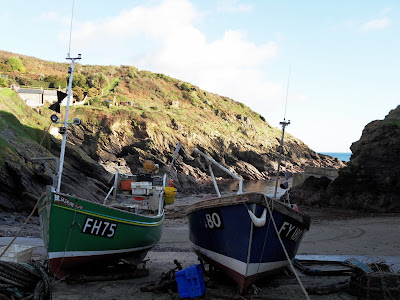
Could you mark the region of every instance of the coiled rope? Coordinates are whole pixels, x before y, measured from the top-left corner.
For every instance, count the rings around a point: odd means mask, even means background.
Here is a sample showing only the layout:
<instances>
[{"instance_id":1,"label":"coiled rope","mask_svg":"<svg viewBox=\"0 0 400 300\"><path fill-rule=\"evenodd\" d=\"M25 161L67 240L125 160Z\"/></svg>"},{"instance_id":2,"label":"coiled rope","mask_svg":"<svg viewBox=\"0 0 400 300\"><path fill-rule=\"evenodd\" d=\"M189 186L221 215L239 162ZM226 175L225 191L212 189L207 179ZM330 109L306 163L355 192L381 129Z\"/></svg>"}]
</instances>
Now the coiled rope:
<instances>
[{"instance_id":1,"label":"coiled rope","mask_svg":"<svg viewBox=\"0 0 400 300\"><path fill-rule=\"evenodd\" d=\"M0 261L0 294L8 296L11 299L26 299L43 300L52 299L52 293L50 281L44 266L36 262L26 263L20 263Z\"/></svg>"},{"instance_id":2,"label":"coiled rope","mask_svg":"<svg viewBox=\"0 0 400 300\"><path fill-rule=\"evenodd\" d=\"M52 295L51 286L48 275L46 271L46 267L36 262L22 263L0 261L0 295L5 295L11 299L22 299L27 300L31 299L38 300L43 300L52 299ZM1 258L19 235L32 216L38 205L39 201L38 199L35 206L25 222L13 239L4 250L0 254Z\"/></svg>"}]
</instances>

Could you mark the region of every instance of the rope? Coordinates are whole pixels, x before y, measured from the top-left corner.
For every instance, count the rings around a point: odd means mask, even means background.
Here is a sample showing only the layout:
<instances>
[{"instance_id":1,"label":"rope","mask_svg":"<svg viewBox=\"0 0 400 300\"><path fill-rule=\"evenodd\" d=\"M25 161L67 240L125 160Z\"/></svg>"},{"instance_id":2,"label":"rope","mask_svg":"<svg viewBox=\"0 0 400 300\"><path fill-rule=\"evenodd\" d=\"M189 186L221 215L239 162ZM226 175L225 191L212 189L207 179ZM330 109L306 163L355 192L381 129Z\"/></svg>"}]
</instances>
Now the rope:
<instances>
[{"instance_id":1,"label":"rope","mask_svg":"<svg viewBox=\"0 0 400 300\"><path fill-rule=\"evenodd\" d=\"M262 258L265 250L265 247L267 239L270 226L271 222L271 218L269 218L268 225L266 232L265 238L264 240L263 247L260 257L259 263L258 265L256 274L260 273L259 272L260 267L262 262ZM250 210L246 203L244 201L243 203L244 205L249 212Z\"/></svg>"},{"instance_id":2,"label":"rope","mask_svg":"<svg viewBox=\"0 0 400 300\"><path fill-rule=\"evenodd\" d=\"M265 248L266 243L268 235L271 222L271 217L268 222L268 226L266 231L265 240L264 238L263 248L260 256L260 260L257 268L257 275L258 273L262 262L262 258L264 254Z\"/></svg>"},{"instance_id":3,"label":"rope","mask_svg":"<svg viewBox=\"0 0 400 300\"><path fill-rule=\"evenodd\" d=\"M36 152L33 157L35 158L39 152L40 149L43 143L45 138L47 135L52 124L50 122L50 124L47 129L43 136L42 140L41 140L40 144L39 144L37 149Z\"/></svg>"},{"instance_id":4,"label":"rope","mask_svg":"<svg viewBox=\"0 0 400 300\"><path fill-rule=\"evenodd\" d=\"M39 196L38 200L35 205L33 209L30 214L21 228L10 243L8 245L0 255L1 258L4 254L9 248L13 243L19 235L32 216L36 209L38 205L39 201L42 198L40 197Z\"/></svg>"},{"instance_id":5,"label":"rope","mask_svg":"<svg viewBox=\"0 0 400 300\"><path fill-rule=\"evenodd\" d=\"M290 258L285 247L281 238L274 219L272 213L272 211L269 206L266 196L264 194L265 201L269 212L277 235L283 250L291 268L291 269L295 276L305 296L307 300L310 300L310 298L295 270Z\"/></svg>"},{"instance_id":6,"label":"rope","mask_svg":"<svg viewBox=\"0 0 400 300\"><path fill-rule=\"evenodd\" d=\"M56 279L59 272L63 263L65 256L69 243L72 230L73 227L76 223L79 227L79 225L76 221L76 215L77 213L75 209L74 213L74 217L70 226L69 232L68 234L68 238L66 242L66 245L64 251L63 256L56 272L53 279Z\"/></svg>"},{"instance_id":7,"label":"rope","mask_svg":"<svg viewBox=\"0 0 400 300\"><path fill-rule=\"evenodd\" d=\"M50 281L44 266L36 262L26 263L20 263L0 261L0 294L8 296L11 299L26 299L43 300L52 299L52 293Z\"/></svg>"}]
</instances>

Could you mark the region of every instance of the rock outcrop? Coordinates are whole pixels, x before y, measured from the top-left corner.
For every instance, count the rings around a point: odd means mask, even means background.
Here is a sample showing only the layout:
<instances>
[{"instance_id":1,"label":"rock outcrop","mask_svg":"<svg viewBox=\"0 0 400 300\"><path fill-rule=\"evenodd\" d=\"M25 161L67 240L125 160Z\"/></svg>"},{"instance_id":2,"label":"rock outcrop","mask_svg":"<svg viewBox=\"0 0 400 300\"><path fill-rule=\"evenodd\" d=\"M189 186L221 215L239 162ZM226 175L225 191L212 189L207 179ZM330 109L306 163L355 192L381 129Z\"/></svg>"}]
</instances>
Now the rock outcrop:
<instances>
[{"instance_id":1,"label":"rock outcrop","mask_svg":"<svg viewBox=\"0 0 400 300\"><path fill-rule=\"evenodd\" d=\"M37 143L29 139L17 138L9 140L9 144L13 149L17 149L17 154L10 150L4 153L4 160L2 168L0 170L0 211L7 211L30 212L35 205L39 197L44 192L46 184L51 184L52 180L41 164L32 162L30 158L39 157L53 157L59 155L60 141L53 138L52 147L49 151L42 147L38 147ZM79 197L96 201L105 197L108 188L107 183L110 178L110 174L102 167L78 148L72 145L68 145L66 153L61 190L63 191L68 190L70 194L73 194Z\"/></svg>"},{"instance_id":2,"label":"rock outcrop","mask_svg":"<svg viewBox=\"0 0 400 300\"><path fill-rule=\"evenodd\" d=\"M331 182L326 178L319 179L311 177L305 180L303 184L294 188L290 192L290 198L295 202L316 205L355 209L370 212L400 212L400 105L387 115L385 119L371 122L364 128L361 139L351 145L352 155L350 161L347 166L339 170L339 177Z\"/></svg>"}]
</instances>

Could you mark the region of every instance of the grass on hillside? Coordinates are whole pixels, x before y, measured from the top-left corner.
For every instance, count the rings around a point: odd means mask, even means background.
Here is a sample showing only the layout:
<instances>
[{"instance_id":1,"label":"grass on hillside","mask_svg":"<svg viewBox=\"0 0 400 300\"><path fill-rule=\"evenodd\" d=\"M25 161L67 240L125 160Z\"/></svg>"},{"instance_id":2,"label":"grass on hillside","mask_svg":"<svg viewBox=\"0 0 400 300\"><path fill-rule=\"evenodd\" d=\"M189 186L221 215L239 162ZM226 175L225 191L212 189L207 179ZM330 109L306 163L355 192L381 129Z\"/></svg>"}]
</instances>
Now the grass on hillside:
<instances>
[{"instance_id":1,"label":"grass on hillside","mask_svg":"<svg viewBox=\"0 0 400 300\"><path fill-rule=\"evenodd\" d=\"M17 96L15 92L9 89L0 89L0 132L8 128L12 129L18 137L30 139L40 143L45 132L44 130L48 121L42 116L38 114L22 100ZM50 138L46 138L43 147L50 148Z\"/></svg>"},{"instance_id":2,"label":"grass on hillside","mask_svg":"<svg viewBox=\"0 0 400 300\"><path fill-rule=\"evenodd\" d=\"M89 85L89 105L85 105L83 111L71 107L72 112L78 114L82 121L99 125L108 123L98 120L118 115L122 118L128 118L126 124L131 124L134 128L145 121L147 130L164 133L170 135L176 134L195 133L207 136L241 139L247 144L259 145L264 144L272 145L280 135L280 130L269 125L261 115L254 112L244 104L228 98L204 91L199 88L188 83L162 74L138 69L132 66L97 66L76 64L75 71L83 81L80 89L87 88L91 78L106 76L105 85L100 88L93 94ZM43 61L35 58L19 55L28 73L17 76L35 78L41 75L48 76L66 76L66 64L62 64ZM5 53L0 51L0 62L3 57L13 55L12 53ZM45 109L41 112L47 118L50 113ZM116 104L122 104L128 106L112 106ZM18 120L23 116L18 113ZM179 125L177 128L172 122ZM84 78L88 79L86 84ZM41 123L46 125L47 121ZM178 127L180 132L176 133ZM87 112L88 108L91 112Z\"/></svg>"}]
</instances>

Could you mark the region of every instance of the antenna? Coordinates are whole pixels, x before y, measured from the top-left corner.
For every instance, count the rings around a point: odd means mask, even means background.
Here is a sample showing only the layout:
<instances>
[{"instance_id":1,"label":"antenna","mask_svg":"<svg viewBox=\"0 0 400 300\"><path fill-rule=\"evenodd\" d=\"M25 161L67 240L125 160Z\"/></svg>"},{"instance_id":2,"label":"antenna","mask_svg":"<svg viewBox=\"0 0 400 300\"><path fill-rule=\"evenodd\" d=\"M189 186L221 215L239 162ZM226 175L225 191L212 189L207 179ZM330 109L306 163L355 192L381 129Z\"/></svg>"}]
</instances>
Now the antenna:
<instances>
[{"instance_id":1,"label":"antenna","mask_svg":"<svg viewBox=\"0 0 400 300\"><path fill-rule=\"evenodd\" d=\"M68 59L70 56L71 43L72 31L73 18L74 6L74 0L72 2L71 22L70 23L70 30L69 45L68 54L67 52Z\"/></svg>"},{"instance_id":2,"label":"antenna","mask_svg":"<svg viewBox=\"0 0 400 300\"><path fill-rule=\"evenodd\" d=\"M290 64L289 69L287 84L287 88L286 99L285 103L284 116L284 121L286 118L287 105L288 99L288 95L289 85L290 73L291 69L291 65Z\"/></svg>"}]
</instances>

